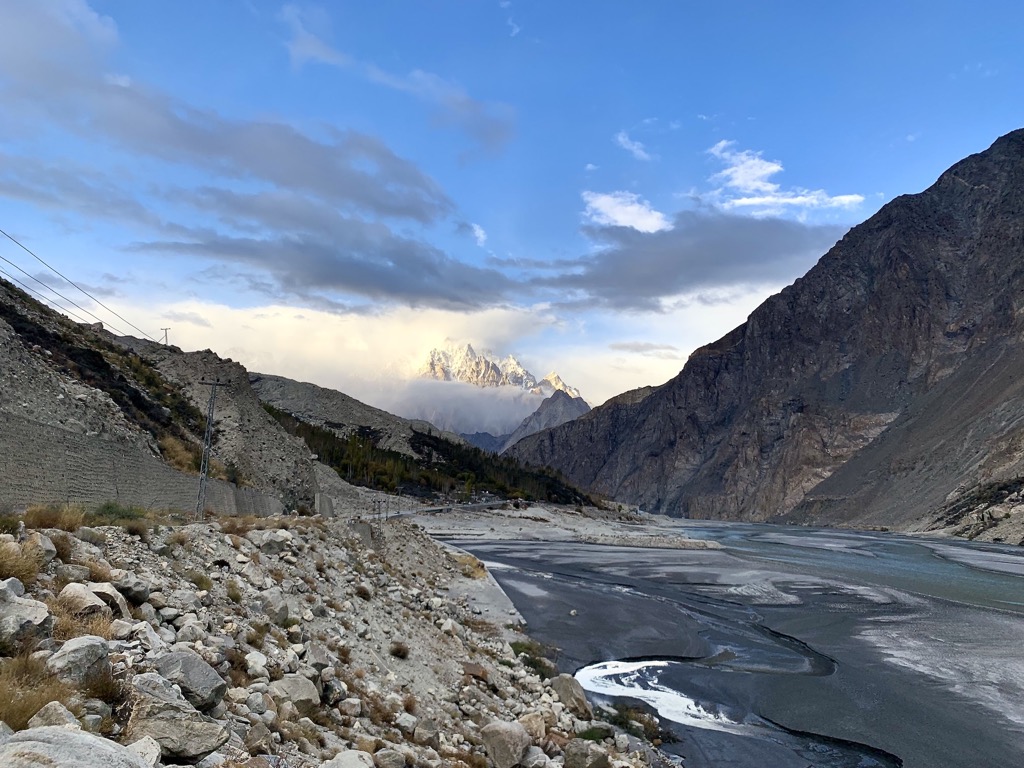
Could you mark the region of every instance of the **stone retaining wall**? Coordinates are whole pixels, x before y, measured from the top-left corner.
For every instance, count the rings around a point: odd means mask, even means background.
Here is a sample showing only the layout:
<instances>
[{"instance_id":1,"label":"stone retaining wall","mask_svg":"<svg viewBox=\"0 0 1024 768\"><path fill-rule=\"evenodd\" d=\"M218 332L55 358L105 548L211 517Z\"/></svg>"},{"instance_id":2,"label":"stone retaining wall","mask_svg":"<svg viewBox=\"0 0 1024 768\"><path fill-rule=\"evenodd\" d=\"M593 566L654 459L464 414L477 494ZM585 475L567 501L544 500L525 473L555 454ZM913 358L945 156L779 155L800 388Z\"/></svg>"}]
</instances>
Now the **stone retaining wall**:
<instances>
[{"instance_id":1,"label":"stone retaining wall","mask_svg":"<svg viewBox=\"0 0 1024 768\"><path fill-rule=\"evenodd\" d=\"M0 504L75 503L93 506L112 501L125 505L161 510L194 511L198 492L198 477L185 474L136 449L111 440L67 431L9 414L0 414ZM250 489L240 488L224 481L212 480L208 483L206 508L220 514L264 516L281 513L284 507L279 500Z\"/></svg>"}]
</instances>

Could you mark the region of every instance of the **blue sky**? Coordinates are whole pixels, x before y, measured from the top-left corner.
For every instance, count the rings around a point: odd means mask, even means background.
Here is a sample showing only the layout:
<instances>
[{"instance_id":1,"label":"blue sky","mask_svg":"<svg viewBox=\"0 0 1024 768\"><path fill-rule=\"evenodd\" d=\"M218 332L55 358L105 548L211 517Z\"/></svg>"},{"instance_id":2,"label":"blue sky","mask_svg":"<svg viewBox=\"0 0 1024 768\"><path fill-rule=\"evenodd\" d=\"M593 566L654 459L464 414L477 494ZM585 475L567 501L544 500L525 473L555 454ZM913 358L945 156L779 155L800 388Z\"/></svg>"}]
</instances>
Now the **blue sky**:
<instances>
[{"instance_id":1,"label":"blue sky","mask_svg":"<svg viewBox=\"0 0 1024 768\"><path fill-rule=\"evenodd\" d=\"M679 371L690 351L738 325L759 302L803 273L847 230L898 194L921 191L952 163L1023 123L1021 34L1024 7L1014 2L571 2L481 1L283 3L242 0L147 3L124 0L0 0L0 225L137 326L189 349L209 347L257 369L336 387L378 405L401 409L402 393L379 379L408 377L431 348L449 339L516 355L539 376L555 368L594 404L631 387L661 383ZM40 265L8 241L0 254L53 286ZM80 303L117 327L123 324L83 297ZM44 290L2 261L0 269Z\"/></svg>"}]
</instances>

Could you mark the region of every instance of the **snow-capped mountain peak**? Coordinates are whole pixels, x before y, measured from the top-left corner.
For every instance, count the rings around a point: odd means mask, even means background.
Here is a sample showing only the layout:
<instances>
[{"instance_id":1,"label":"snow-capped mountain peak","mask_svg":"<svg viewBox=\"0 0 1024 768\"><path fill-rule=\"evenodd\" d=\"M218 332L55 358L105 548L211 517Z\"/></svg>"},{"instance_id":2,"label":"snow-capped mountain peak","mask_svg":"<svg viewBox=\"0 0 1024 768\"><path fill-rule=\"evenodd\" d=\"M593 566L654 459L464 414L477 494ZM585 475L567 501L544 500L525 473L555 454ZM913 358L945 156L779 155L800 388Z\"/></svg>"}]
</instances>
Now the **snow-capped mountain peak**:
<instances>
[{"instance_id":1,"label":"snow-capped mountain peak","mask_svg":"<svg viewBox=\"0 0 1024 768\"><path fill-rule=\"evenodd\" d=\"M482 387L512 386L547 397L556 390L562 390L574 397L580 397L578 389L567 385L554 371L539 382L512 354L500 359L488 351L477 352L469 343L460 345L449 344L443 348L435 348L429 353L428 360L419 372L420 377L444 381L458 381Z\"/></svg>"}]
</instances>

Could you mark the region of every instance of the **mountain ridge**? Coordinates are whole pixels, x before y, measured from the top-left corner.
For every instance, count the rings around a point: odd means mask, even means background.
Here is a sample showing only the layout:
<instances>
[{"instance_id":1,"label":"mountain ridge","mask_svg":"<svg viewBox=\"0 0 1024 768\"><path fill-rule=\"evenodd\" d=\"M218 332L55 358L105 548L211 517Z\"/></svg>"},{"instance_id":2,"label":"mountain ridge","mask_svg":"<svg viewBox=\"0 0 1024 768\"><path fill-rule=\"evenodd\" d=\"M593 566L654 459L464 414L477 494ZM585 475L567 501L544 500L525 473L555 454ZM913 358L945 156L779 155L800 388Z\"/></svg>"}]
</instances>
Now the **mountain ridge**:
<instances>
[{"instance_id":1,"label":"mountain ridge","mask_svg":"<svg viewBox=\"0 0 1024 768\"><path fill-rule=\"evenodd\" d=\"M868 447L943 381L953 376L986 346L999 347L1007 358L1019 358L1022 324L1018 296L1024 283L1021 217L1024 212L1024 131L1015 131L997 140L989 149L956 163L924 192L896 198L865 222L850 230L808 273L758 307L743 325L693 353L679 375L641 398L617 398L574 421L521 440L509 453L532 463L548 464L584 488L660 511L691 517L763 520L789 513L806 522L854 524L886 517L876 507L858 508L866 497L853 491L881 481L847 479L845 493L816 498L811 490L827 491L826 480ZM906 526L928 517L926 505L888 503L889 524ZM971 478L962 465L940 482L948 495ZM1016 456L995 472L1001 477L1024 470ZM893 472L875 461L878 474ZM1013 407L997 401L990 408Z\"/></svg>"}]
</instances>

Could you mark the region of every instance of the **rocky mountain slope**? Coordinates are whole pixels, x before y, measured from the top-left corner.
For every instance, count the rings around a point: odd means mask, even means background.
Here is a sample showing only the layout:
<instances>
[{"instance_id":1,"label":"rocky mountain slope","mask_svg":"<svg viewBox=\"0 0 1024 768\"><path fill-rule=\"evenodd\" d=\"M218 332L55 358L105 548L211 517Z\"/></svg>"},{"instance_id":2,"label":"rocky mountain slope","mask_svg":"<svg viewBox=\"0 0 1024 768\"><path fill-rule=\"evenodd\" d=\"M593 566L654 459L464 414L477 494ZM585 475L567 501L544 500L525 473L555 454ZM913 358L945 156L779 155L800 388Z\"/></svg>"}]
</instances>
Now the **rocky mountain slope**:
<instances>
[{"instance_id":1,"label":"rocky mountain slope","mask_svg":"<svg viewBox=\"0 0 1024 768\"><path fill-rule=\"evenodd\" d=\"M641 398L620 397L571 422L520 441L509 453L530 462L551 465L587 489L678 516L763 520L786 514L800 521L905 527L956 526L980 504L1003 502L1024 470L1019 384L1024 363L1024 131L1015 131L949 169L926 192L898 197L839 241L809 273L759 306L742 326L694 353L678 376Z\"/></svg>"},{"instance_id":2,"label":"rocky mountain slope","mask_svg":"<svg viewBox=\"0 0 1024 768\"><path fill-rule=\"evenodd\" d=\"M590 406L581 398L572 396L562 390L557 390L544 400L535 412L526 418L512 434L506 439L499 452L503 452L523 438L536 433L544 429L557 426L585 414L590 411Z\"/></svg>"},{"instance_id":3,"label":"rocky mountain slope","mask_svg":"<svg viewBox=\"0 0 1024 768\"><path fill-rule=\"evenodd\" d=\"M466 768L643 767L654 754L638 739L597 719L575 679L549 671L528 640L503 624L518 617L478 561L463 553L445 551L414 526L392 521L376 532L314 518L225 519L180 526L125 519L122 525L84 526L71 508L33 508L20 519L0 514L0 551L0 764L9 768L56 765L72 768L153 768L185 764L247 768Z\"/></svg>"},{"instance_id":4,"label":"rocky mountain slope","mask_svg":"<svg viewBox=\"0 0 1024 768\"><path fill-rule=\"evenodd\" d=\"M377 435L377 445L381 448L401 453L415 458L419 456L412 447L411 441L415 432L425 433L432 431L453 442L461 444L463 439L454 433L442 432L427 421L404 419L363 403L343 393L308 383L294 381L283 377L251 372L249 379L252 388L261 401L288 412L309 423L330 429L342 437L367 429Z\"/></svg>"}]
</instances>

